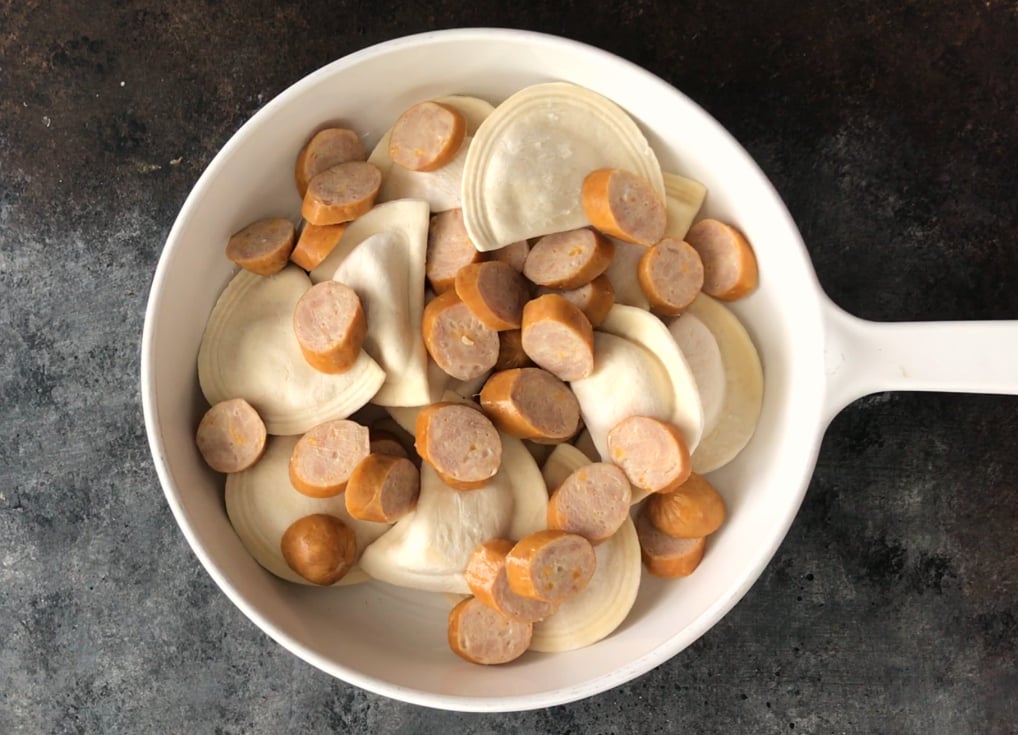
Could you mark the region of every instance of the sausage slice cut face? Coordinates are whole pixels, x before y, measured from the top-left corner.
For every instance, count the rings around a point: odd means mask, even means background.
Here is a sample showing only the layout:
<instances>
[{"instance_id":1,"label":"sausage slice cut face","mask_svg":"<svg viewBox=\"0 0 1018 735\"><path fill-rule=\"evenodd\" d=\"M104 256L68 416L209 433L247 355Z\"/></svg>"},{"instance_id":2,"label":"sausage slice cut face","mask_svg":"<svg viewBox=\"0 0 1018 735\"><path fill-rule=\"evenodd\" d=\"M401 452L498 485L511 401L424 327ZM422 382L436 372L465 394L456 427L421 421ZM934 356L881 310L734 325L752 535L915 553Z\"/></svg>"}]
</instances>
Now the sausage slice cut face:
<instances>
[{"instance_id":1,"label":"sausage slice cut face","mask_svg":"<svg viewBox=\"0 0 1018 735\"><path fill-rule=\"evenodd\" d=\"M523 308L529 297L526 282L510 265L496 260L469 264L459 269L454 282L456 293L485 326L498 331L520 329Z\"/></svg>"},{"instance_id":2,"label":"sausage slice cut face","mask_svg":"<svg viewBox=\"0 0 1018 735\"><path fill-rule=\"evenodd\" d=\"M441 167L454 158L463 142L466 132L466 122L464 116L453 107L437 102L429 101L414 105L403 113L392 128L389 144L389 155L393 162L407 169L418 171L431 171Z\"/></svg>"},{"instance_id":3,"label":"sausage slice cut face","mask_svg":"<svg viewBox=\"0 0 1018 735\"><path fill-rule=\"evenodd\" d=\"M353 421L344 419L327 422L314 427L298 440L292 453L289 468L290 480L296 490L308 496L321 498L334 496L343 491L355 467L369 454L370 444L368 429Z\"/></svg>"},{"instance_id":4,"label":"sausage slice cut face","mask_svg":"<svg viewBox=\"0 0 1018 735\"><path fill-rule=\"evenodd\" d=\"M273 275L284 268L294 247L295 229L292 222L283 218L270 218L256 221L230 236L226 250L227 258L244 269L263 276Z\"/></svg>"},{"instance_id":5,"label":"sausage slice cut face","mask_svg":"<svg viewBox=\"0 0 1018 735\"><path fill-rule=\"evenodd\" d=\"M607 438L608 453L611 460L623 470L633 486L651 493L669 492L678 488L689 477L691 470L691 460L685 440L678 428L668 422L644 416L632 416L619 423L609 431Z\"/></svg>"},{"instance_id":6,"label":"sausage slice cut face","mask_svg":"<svg viewBox=\"0 0 1018 735\"><path fill-rule=\"evenodd\" d=\"M301 214L309 222L316 225L330 225L352 221L369 211L374 203L381 185L381 171L371 164L361 161L351 161L334 166L320 173L310 180L303 201Z\"/></svg>"},{"instance_id":7,"label":"sausage slice cut face","mask_svg":"<svg viewBox=\"0 0 1018 735\"><path fill-rule=\"evenodd\" d=\"M440 294L454 287L456 276L460 269L480 260L481 256L470 239L464 226L462 209L454 209L434 215L430 221L426 261L426 274L429 282L436 293Z\"/></svg>"},{"instance_id":8,"label":"sausage slice cut face","mask_svg":"<svg viewBox=\"0 0 1018 735\"><path fill-rule=\"evenodd\" d=\"M407 458L372 452L355 467L348 480L345 493L347 511L355 518L367 521L391 523L406 515L415 507L420 490L420 476L417 467ZM393 438L388 440L399 446Z\"/></svg>"},{"instance_id":9,"label":"sausage slice cut face","mask_svg":"<svg viewBox=\"0 0 1018 735\"><path fill-rule=\"evenodd\" d=\"M556 608L552 603L520 596L511 590L508 584L506 569L506 556L515 543L508 539L495 539L479 545L470 556L465 572L465 577L470 590L479 600L501 613L521 622L532 623L546 618L554 612Z\"/></svg>"},{"instance_id":10,"label":"sausage slice cut face","mask_svg":"<svg viewBox=\"0 0 1018 735\"><path fill-rule=\"evenodd\" d=\"M453 289L433 299L424 309L422 324L423 339L428 352L437 365L448 375L459 380L471 380L482 375L492 368L497 360L500 348L498 332L484 325L465 303L461 301Z\"/></svg>"},{"instance_id":11,"label":"sausage slice cut face","mask_svg":"<svg viewBox=\"0 0 1018 735\"><path fill-rule=\"evenodd\" d=\"M521 656L529 647L532 636L532 625L506 616L473 597L462 600L449 614L448 639L451 650L462 658L472 663L489 665L507 663Z\"/></svg>"},{"instance_id":12,"label":"sausage slice cut face","mask_svg":"<svg viewBox=\"0 0 1018 735\"><path fill-rule=\"evenodd\" d=\"M713 219L705 219L693 225L685 238L698 252L703 263L704 273L703 291L709 295L727 301L735 300L744 296L757 286L758 274L755 254L743 234L733 227Z\"/></svg>"},{"instance_id":13,"label":"sausage slice cut face","mask_svg":"<svg viewBox=\"0 0 1018 735\"><path fill-rule=\"evenodd\" d=\"M445 483L454 488L466 490L482 487L497 473L502 461L502 443L497 431L490 420L479 411L471 406L453 403L436 403L422 409L417 416L415 446L421 458L433 467Z\"/></svg>"},{"instance_id":14,"label":"sausage slice cut face","mask_svg":"<svg viewBox=\"0 0 1018 735\"><path fill-rule=\"evenodd\" d=\"M344 372L352 367L361 351L367 328L366 320L358 296L349 286L335 281L324 281L313 286L301 296L294 311L293 328L305 358L310 365L321 372L333 374Z\"/></svg>"},{"instance_id":15,"label":"sausage slice cut face","mask_svg":"<svg viewBox=\"0 0 1018 735\"><path fill-rule=\"evenodd\" d=\"M318 174L338 164L353 161L363 161L367 158L362 142L353 130L342 128L327 128L316 133L303 148L298 156L295 167L295 181L299 195L303 198L311 179Z\"/></svg>"},{"instance_id":16,"label":"sausage slice cut face","mask_svg":"<svg viewBox=\"0 0 1018 735\"><path fill-rule=\"evenodd\" d=\"M519 541L506 556L507 574L510 588L519 595L558 604L566 601L581 592L588 584L596 569L596 556L592 545L584 537L559 530L548 529L530 534Z\"/></svg>"},{"instance_id":17,"label":"sausage slice cut face","mask_svg":"<svg viewBox=\"0 0 1018 735\"><path fill-rule=\"evenodd\" d=\"M673 238L664 238L645 252L640 261L637 273L640 285L652 307L663 314L673 316L680 313L691 304L701 290L704 280L704 267L696 250L686 242Z\"/></svg>"},{"instance_id":18,"label":"sausage slice cut face","mask_svg":"<svg viewBox=\"0 0 1018 735\"><path fill-rule=\"evenodd\" d=\"M643 507L637 517L635 524L641 550L641 555L644 565L650 573L662 578L675 578L689 576L696 568L702 559L706 541L704 537L689 539L672 537L660 531L652 525Z\"/></svg>"},{"instance_id":19,"label":"sausage slice cut face","mask_svg":"<svg viewBox=\"0 0 1018 735\"><path fill-rule=\"evenodd\" d=\"M590 322L579 308L558 294L546 294L528 302L523 311L522 332L522 346L527 355L537 364L563 381L573 381L589 376L594 370L593 330Z\"/></svg>"},{"instance_id":20,"label":"sausage slice cut face","mask_svg":"<svg viewBox=\"0 0 1018 735\"><path fill-rule=\"evenodd\" d=\"M632 172L616 169L600 169L587 174L582 187L582 201L584 210L594 227L604 233L631 243L649 246L660 240L665 233L666 221L666 211L664 201L648 180Z\"/></svg>"},{"instance_id":21,"label":"sausage slice cut face","mask_svg":"<svg viewBox=\"0 0 1018 735\"><path fill-rule=\"evenodd\" d=\"M217 403L206 412L199 424L196 437L198 449L209 466L218 472L231 473L242 471L256 463L264 451L267 435L265 425L255 409L242 398L236 398Z\"/></svg>"},{"instance_id":22,"label":"sausage slice cut face","mask_svg":"<svg viewBox=\"0 0 1018 735\"><path fill-rule=\"evenodd\" d=\"M621 469L614 465L600 462L586 465L572 472L550 497L548 509L548 527L581 535L593 544L601 543L611 537L629 516L631 493L630 483Z\"/></svg>"},{"instance_id":23,"label":"sausage slice cut face","mask_svg":"<svg viewBox=\"0 0 1018 735\"><path fill-rule=\"evenodd\" d=\"M588 228L584 228L540 237L532 247L524 265L523 274L535 284L564 289L578 288L605 272L611 262L614 252L614 246L610 240Z\"/></svg>"}]
</instances>

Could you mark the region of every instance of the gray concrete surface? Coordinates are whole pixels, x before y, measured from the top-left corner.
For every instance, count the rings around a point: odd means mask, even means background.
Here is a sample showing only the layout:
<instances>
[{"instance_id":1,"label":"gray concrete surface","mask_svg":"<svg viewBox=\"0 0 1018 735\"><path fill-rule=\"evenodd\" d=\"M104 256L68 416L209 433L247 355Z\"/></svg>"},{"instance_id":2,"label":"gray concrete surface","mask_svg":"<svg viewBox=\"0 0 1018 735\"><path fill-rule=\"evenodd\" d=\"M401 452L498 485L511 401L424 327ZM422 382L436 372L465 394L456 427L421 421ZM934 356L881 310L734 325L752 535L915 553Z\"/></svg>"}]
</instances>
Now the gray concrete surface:
<instances>
[{"instance_id":1,"label":"gray concrete surface","mask_svg":"<svg viewBox=\"0 0 1018 735\"><path fill-rule=\"evenodd\" d=\"M1000 0L836 3L635 0L599 10L585 3L319 3L152 2L0 2L0 733L511 733L993 733L1018 733L1018 397L882 394L853 404L830 425L801 515L760 581L730 615L687 651L634 682L589 700L545 711L487 716L438 712L390 701L329 678L278 647L233 608L193 557L163 501L144 438L138 386L139 343L149 282L174 215L206 163L244 120L286 86L325 63L371 43L411 32L458 25L506 25L551 31L605 47L663 76L710 111L747 147L781 192L804 235L823 287L847 310L874 319L1018 319L1018 5Z\"/></svg>"}]
</instances>

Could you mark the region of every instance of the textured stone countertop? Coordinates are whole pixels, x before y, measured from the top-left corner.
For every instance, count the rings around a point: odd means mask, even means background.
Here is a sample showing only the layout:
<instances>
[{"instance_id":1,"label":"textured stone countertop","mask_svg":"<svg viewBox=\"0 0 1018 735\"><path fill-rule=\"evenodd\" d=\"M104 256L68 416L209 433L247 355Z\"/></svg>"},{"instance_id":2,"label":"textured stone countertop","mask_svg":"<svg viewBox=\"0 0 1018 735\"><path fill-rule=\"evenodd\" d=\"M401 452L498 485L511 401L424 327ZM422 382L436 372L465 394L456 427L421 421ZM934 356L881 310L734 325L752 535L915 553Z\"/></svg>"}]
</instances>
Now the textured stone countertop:
<instances>
[{"instance_id":1,"label":"textured stone countertop","mask_svg":"<svg viewBox=\"0 0 1018 735\"><path fill-rule=\"evenodd\" d=\"M557 33L609 49L660 75L705 107L743 143L774 183L802 231L822 286L839 305L860 316L877 320L1018 319L1018 5L1005 0L946 0L777 2L633 0L617 4L552 3L252 2L133 0L99 3L2 0L0 9L0 733L281 733L285 732L470 733L941 733L1018 733L1018 397L904 393L872 395L843 410L828 429L805 503L788 536L760 580L728 616L691 647L654 671L592 699L544 711L486 716L440 712L387 700L332 679L283 650L246 619L217 588L185 543L163 499L146 444L139 393L139 344L151 276L177 211L202 170L240 124L285 87L329 61L383 39L448 26L514 26Z\"/></svg>"}]
</instances>

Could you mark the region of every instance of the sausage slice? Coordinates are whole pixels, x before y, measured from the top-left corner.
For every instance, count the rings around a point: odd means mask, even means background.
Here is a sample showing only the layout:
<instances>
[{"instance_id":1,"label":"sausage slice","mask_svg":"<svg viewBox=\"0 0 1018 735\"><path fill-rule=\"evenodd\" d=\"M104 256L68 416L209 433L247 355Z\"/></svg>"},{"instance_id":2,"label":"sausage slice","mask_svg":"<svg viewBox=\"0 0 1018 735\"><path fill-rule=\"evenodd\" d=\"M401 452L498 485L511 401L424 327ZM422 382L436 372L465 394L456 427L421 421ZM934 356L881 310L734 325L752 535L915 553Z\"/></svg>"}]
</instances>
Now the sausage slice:
<instances>
[{"instance_id":1,"label":"sausage slice","mask_svg":"<svg viewBox=\"0 0 1018 735\"><path fill-rule=\"evenodd\" d=\"M513 619L493 609L476 598L470 597L455 606L449 614L448 639L451 650L457 655L472 663L488 665L507 663L519 657L529 648L532 636L532 624Z\"/></svg>"},{"instance_id":2,"label":"sausage slice","mask_svg":"<svg viewBox=\"0 0 1018 735\"><path fill-rule=\"evenodd\" d=\"M671 423L644 416L630 416L617 424L608 432L607 445L610 459L623 470L632 485L650 493L667 492L674 490L687 480L691 471L691 460L685 440L678 428Z\"/></svg>"},{"instance_id":3,"label":"sausage slice","mask_svg":"<svg viewBox=\"0 0 1018 735\"><path fill-rule=\"evenodd\" d=\"M415 447L421 458L433 467L444 482L451 487L463 490L474 489L484 486L498 472L502 458L502 444L498 433L491 421L480 411L471 406L455 403L435 403L424 408L417 414Z\"/></svg>"},{"instance_id":4,"label":"sausage slice","mask_svg":"<svg viewBox=\"0 0 1018 735\"><path fill-rule=\"evenodd\" d=\"M519 596L509 588L506 570L506 556L514 545L513 541L506 539L495 539L479 545L474 551L468 561L464 574L468 586L477 599L501 613L521 622L532 623L545 619L555 611L556 607L552 603Z\"/></svg>"},{"instance_id":5,"label":"sausage slice","mask_svg":"<svg viewBox=\"0 0 1018 735\"><path fill-rule=\"evenodd\" d=\"M697 250L684 241L674 238L664 238L645 252L640 260L637 273L641 288L653 308L665 315L674 316L680 314L696 297L704 284L704 267Z\"/></svg>"},{"instance_id":6,"label":"sausage slice","mask_svg":"<svg viewBox=\"0 0 1018 735\"><path fill-rule=\"evenodd\" d=\"M250 224L231 236L226 247L227 258L244 269L266 277L277 273L285 266L294 246L295 230L292 222L284 218L271 218L259 220Z\"/></svg>"},{"instance_id":7,"label":"sausage slice","mask_svg":"<svg viewBox=\"0 0 1018 735\"><path fill-rule=\"evenodd\" d=\"M574 289L565 290L542 287L538 289L538 295L556 293L580 308L595 329L604 321L615 302L615 291L611 281L606 274L602 274L589 283Z\"/></svg>"},{"instance_id":8,"label":"sausage slice","mask_svg":"<svg viewBox=\"0 0 1018 735\"><path fill-rule=\"evenodd\" d=\"M289 475L291 483L297 491L309 496L319 498L331 497L343 492L354 469L369 453L370 446L368 429L353 421L343 419L326 422L314 427L302 436L295 445L289 462Z\"/></svg>"},{"instance_id":9,"label":"sausage slice","mask_svg":"<svg viewBox=\"0 0 1018 735\"><path fill-rule=\"evenodd\" d=\"M599 462L581 467L571 473L551 495L547 510L548 527L580 535L595 545L608 539L618 530L629 515L632 494L630 484L622 470L615 465Z\"/></svg>"},{"instance_id":10,"label":"sausage slice","mask_svg":"<svg viewBox=\"0 0 1018 735\"><path fill-rule=\"evenodd\" d=\"M527 240L521 240L502 247L493 251L488 252L489 259L506 263L512 267L517 273L522 273L531 248Z\"/></svg>"},{"instance_id":11,"label":"sausage slice","mask_svg":"<svg viewBox=\"0 0 1018 735\"><path fill-rule=\"evenodd\" d=\"M205 413L199 424L196 435L196 444L206 463L217 472L228 473L240 472L254 465L263 454L267 438L266 427L255 409L243 398L235 398L217 403Z\"/></svg>"},{"instance_id":12,"label":"sausage slice","mask_svg":"<svg viewBox=\"0 0 1018 735\"><path fill-rule=\"evenodd\" d=\"M367 157L361 140L354 131L342 128L328 128L317 132L302 149L297 158L295 168L295 182L299 195L303 198L311 179L318 174L338 164L353 161L364 161Z\"/></svg>"},{"instance_id":13,"label":"sausage slice","mask_svg":"<svg viewBox=\"0 0 1018 735\"><path fill-rule=\"evenodd\" d=\"M426 259L426 276L436 294L440 294L454 287L456 275L461 268L481 260L481 256L468 236L464 223L462 209L454 209L434 215L430 221Z\"/></svg>"},{"instance_id":14,"label":"sausage slice","mask_svg":"<svg viewBox=\"0 0 1018 735\"><path fill-rule=\"evenodd\" d=\"M310 271L318 267L339 243L346 228L346 223L334 225L314 225L307 223L304 227L290 256L290 260L305 270Z\"/></svg>"},{"instance_id":15,"label":"sausage slice","mask_svg":"<svg viewBox=\"0 0 1018 735\"><path fill-rule=\"evenodd\" d=\"M395 436L389 432L372 427L369 432L370 440L370 454L380 454L395 457L409 458L409 454L403 443Z\"/></svg>"},{"instance_id":16,"label":"sausage slice","mask_svg":"<svg viewBox=\"0 0 1018 735\"><path fill-rule=\"evenodd\" d=\"M520 329L499 332L499 352L493 370L504 370L529 366L532 362L523 349L522 342L522 333Z\"/></svg>"},{"instance_id":17,"label":"sausage slice","mask_svg":"<svg viewBox=\"0 0 1018 735\"><path fill-rule=\"evenodd\" d=\"M529 297L527 286L523 278L508 264L498 261L489 261L469 264L459 269L455 277L454 285L456 293L482 323L493 330L500 331L520 328L523 308Z\"/></svg>"},{"instance_id":18,"label":"sausage slice","mask_svg":"<svg viewBox=\"0 0 1018 735\"><path fill-rule=\"evenodd\" d=\"M455 108L436 102L429 101L417 104L406 110L398 119L392 129L389 146L389 155L393 162L407 169L417 171L431 171L441 167L453 159L462 145L466 131L465 117Z\"/></svg>"},{"instance_id":19,"label":"sausage slice","mask_svg":"<svg viewBox=\"0 0 1018 735\"><path fill-rule=\"evenodd\" d=\"M706 539L701 537L690 539L672 537L656 529L650 521L644 506L638 515L635 524L644 565L650 573L662 578L675 578L688 576L696 569L703 557Z\"/></svg>"},{"instance_id":20,"label":"sausage slice","mask_svg":"<svg viewBox=\"0 0 1018 735\"><path fill-rule=\"evenodd\" d=\"M588 227L549 235L539 238L532 247L524 265L523 274L535 284L564 289L578 288L602 274L610 265L614 251L614 243Z\"/></svg>"},{"instance_id":21,"label":"sausage slice","mask_svg":"<svg viewBox=\"0 0 1018 735\"><path fill-rule=\"evenodd\" d=\"M422 323L422 335L427 350L436 363L445 373L459 380L471 380L480 376L492 368L496 362L500 348L498 335L496 331L484 325L459 298L455 291L447 291L429 302L424 309Z\"/></svg>"},{"instance_id":22,"label":"sausage slice","mask_svg":"<svg viewBox=\"0 0 1018 735\"><path fill-rule=\"evenodd\" d=\"M301 215L311 224L320 225L338 224L351 221L364 214L373 206L381 184L381 172L376 166L363 161L351 161L334 166L320 173L310 180L302 205Z\"/></svg>"},{"instance_id":23,"label":"sausage slice","mask_svg":"<svg viewBox=\"0 0 1018 735\"><path fill-rule=\"evenodd\" d=\"M704 537L716 531L723 523L726 512L724 500L710 482L700 475L692 472L686 482L673 492L653 494L648 498L645 511L653 526L662 532L677 538L697 538Z\"/></svg>"},{"instance_id":24,"label":"sausage slice","mask_svg":"<svg viewBox=\"0 0 1018 735\"><path fill-rule=\"evenodd\" d=\"M756 287L758 279L757 263L753 250L743 235L736 228L712 219L705 219L693 225L686 236L686 240L698 253L703 263L704 275L703 291L709 295L724 300L735 300L747 294Z\"/></svg>"},{"instance_id":25,"label":"sausage slice","mask_svg":"<svg viewBox=\"0 0 1018 735\"><path fill-rule=\"evenodd\" d=\"M293 323L294 332L306 361L318 371L332 374L344 372L353 366L360 352L366 332L366 320L358 296L349 286L335 281L323 281L313 286L300 297L294 310Z\"/></svg>"},{"instance_id":26,"label":"sausage slice","mask_svg":"<svg viewBox=\"0 0 1018 735\"><path fill-rule=\"evenodd\" d=\"M353 470L347 483L345 494L346 507L351 516L361 520L385 523L393 523L415 508L420 489L420 478L418 469L409 459L380 454L368 454Z\"/></svg>"},{"instance_id":27,"label":"sausage slice","mask_svg":"<svg viewBox=\"0 0 1018 735\"><path fill-rule=\"evenodd\" d=\"M583 590L593 576L597 564L595 551L589 541L580 535L549 529L531 534L520 540L509 552L506 557L507 576L510 588L516 593L525 597L559 604L571 598Z\"/></svg>"},{"instance_id":28,"label":"sausage slice","mask_svg":"<svg viewBox=\"0 0 1018 735\"><path fill-rule=\"evenodd\" d=\"M480 393L480 402L483 409L499 430L516 438L533 440L543 443L560 443L568 440L579 429L580 413L578 401L570 388L552 374L540 368L527 367L503 371L493 374L486 383Z\"/></svg>"},{"instance_id":29,"label":"sausage slice","mask_svg":"<svg viewBox=\"0 0 1018 735\"><path fill-rule=\"evenodd\" d=\"M593 370L593 331L590 321L579 308L558 294L546 294L528 302L523 310L522 331L522 346L527 355L538 365L564 381L572 381L589 376Z\"/></svg>"},{"instance_id":30,"label":"sausage slice","mask_svg":"<svg viewBox=\"0 0 1018 735\"><path fill-rule=\"evenodd\" d=\"M347 574L356 559L356 538L353 530L337 517L325 514L312 514L301 518L290 525L282 535L280 546L285 561L293 571L312 583L325 586L334 584Z\"/></svg>"},{"instance_id":31,"label":"sausage slice","mask_svg":"<svg viewBox=\"0 0 1018 735\"><path fill-rule=\"evenodd\" d=\"M666 209L663 201L648 181L634 173L617 169L599 169L587 175L582 186L582 205L591 223L597 230L627 242L651 246L664 236L666 224Z\"/></svg>"}]
</instances>

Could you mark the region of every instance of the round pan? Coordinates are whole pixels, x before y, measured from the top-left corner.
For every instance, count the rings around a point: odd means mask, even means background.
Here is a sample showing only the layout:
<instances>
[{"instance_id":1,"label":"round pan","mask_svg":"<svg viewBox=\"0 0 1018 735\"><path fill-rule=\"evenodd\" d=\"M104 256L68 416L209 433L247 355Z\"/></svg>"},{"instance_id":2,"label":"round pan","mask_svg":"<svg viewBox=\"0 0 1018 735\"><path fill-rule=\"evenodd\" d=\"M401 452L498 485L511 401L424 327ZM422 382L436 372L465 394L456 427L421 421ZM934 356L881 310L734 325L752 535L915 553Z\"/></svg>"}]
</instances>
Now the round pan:
<instances>
[{"instance_id":1,"label":"round pan","mask_svg":"<svg viewBox=\"0 0 1018 735\"><path fill-rule=\"evenodd\" d=\"M408 702L452 710L499 711L540 708L583 698L623 683L666 661L697 639L734 606L756 580L780 544L805 494L825 427L838 410L856 397L882 389L1018 393L1018 322L979 323L872 324L839 311L821 292L797 228L775 190L741 146L709 115L659 78L606 52L560 38L521 31L470 29L422 34L380 44L344 58L308 76L271 101L234 135L201 176L173 226L153 280L142 343L141 380L146 425L155 465L169 505L194 552L229 598L268 635L312 665L362 688ZM310 133L330 123L355 124L368 149L406 107L421 100L461 92L497 102L525 85L552 80L574 81L609 97L633 115L656 150L663 169L699 179L710 191L702 214L737 225L754 245L760 266L760 287L733 307L759 348L766 378L763 410L755 437L735 461L710 476L729 502L729 520L710 541L703 563L693 576L675 583L644 577L636 607L619 630L594 646L565 654L528 654L508 666L479 669L458 659L447 649L445 629L449 603L440 596L411 592L372 582L340 590L314 590L287 584L260 569L231 529L222 506L223 479L205 468L192 438L204 407L195 376L195 359L207 315L234 268L215 244L255 219L272 216L297 217L301 205L292 182L293 161Z\"/></svg>"}]
</instances>

